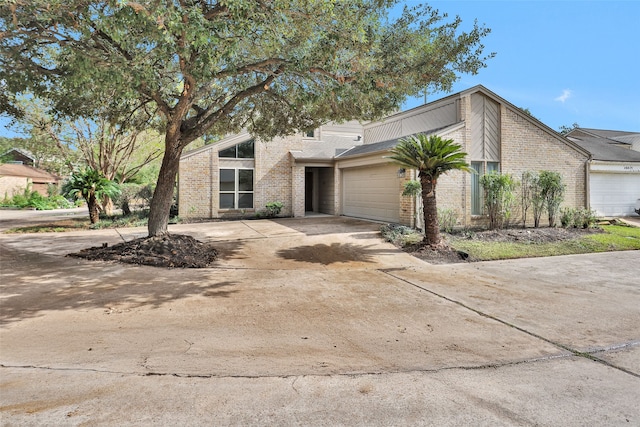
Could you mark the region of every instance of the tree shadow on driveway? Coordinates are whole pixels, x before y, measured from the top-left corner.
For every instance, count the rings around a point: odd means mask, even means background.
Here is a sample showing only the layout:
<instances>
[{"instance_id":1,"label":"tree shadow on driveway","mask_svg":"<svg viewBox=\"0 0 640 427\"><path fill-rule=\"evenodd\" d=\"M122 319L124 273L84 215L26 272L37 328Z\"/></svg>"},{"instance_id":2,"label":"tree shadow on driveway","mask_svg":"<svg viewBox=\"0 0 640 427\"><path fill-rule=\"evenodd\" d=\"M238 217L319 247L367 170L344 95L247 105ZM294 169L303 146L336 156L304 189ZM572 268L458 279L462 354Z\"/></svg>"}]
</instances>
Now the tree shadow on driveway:
<instances>
[{"instance_id":1,"label":"tree shadow on driveway","mask_svg":"<svg viewBox=\"0 0 640 427\"><path fill-rule=\"evenodd\" d=\"M279 257L289 260L327 265L338 263L360 262L371 263L375 262L375 255L389 253L389 250L383 249L370 249L373 245L365 246L355 245L351 243L340 243L337 242L329 244L320 244L299 246L281 250L276 253Z\"/></svg>"},{"instance_id":2,"label":"tree shadow on driveway","mask_svg":"<svg viewBox=\"0 0 640 427\"><path fill-rule=\"evenodd\" d=\"M195 296L210 298L228 298L238 290L229 289L238 284L230 281L218 279L213 269L160 269L156 267L124 265L120 263L78 260L9 249L2 247L2 283L0 287L0 326L30 318L38 317L52 311L68 311L120 307L133 308L146 307L157 308L167 303Z\"/></svg>"}]
</instances>

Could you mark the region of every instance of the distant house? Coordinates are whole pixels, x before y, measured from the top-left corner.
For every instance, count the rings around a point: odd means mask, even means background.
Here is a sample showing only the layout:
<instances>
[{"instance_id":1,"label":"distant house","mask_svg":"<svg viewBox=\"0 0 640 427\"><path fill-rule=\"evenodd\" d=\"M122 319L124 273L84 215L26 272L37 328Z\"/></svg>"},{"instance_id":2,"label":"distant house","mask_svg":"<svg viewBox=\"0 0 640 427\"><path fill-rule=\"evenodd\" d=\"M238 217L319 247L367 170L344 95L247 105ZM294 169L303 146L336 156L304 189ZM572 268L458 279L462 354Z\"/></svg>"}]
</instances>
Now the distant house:
<instances>
[{"instance_id":1,"label":"distant house","mask_svg":"<svg viewBox=\"0 0 640 427\"><path fill-rule=\"evenodd\" d=\"M589 196L591 209L603 216L622 216L634 214L634 207L636 202L640 197L640 132L628 132L581 128L576 128L565 136L590 153L591 157L589 164Z\"/></svg>"},{"instance_id":2,"label":"distant house","mask_svg":"<svg viewBox=\"0 0 640 427\"><path fill-rule=\"evenodd\" d=\"M4 153L0 157L4 163L8 163L21 164L29 166L34 166L35 159L31 153L25 150L16 148L12 148Z\"/></svg>"},{"instance_id":3,"label":"distant house","mask_svg":"<svg viewBox=\"0 0 640 427\"><path fill-rule=\"evenodd\" d=\"M416 199L401 196L404 182L415 177L413 171L406 171L386 158L400 138L422 132L453 139L469 154L468 160L477 174L457 172L446 175L438 181L438 206L456 211L459 224L471 226L484 223L479 177L493 170L512 174L518 179L524 171L552 170L560 173L568 185L564 205L575 207L587 207L587 170L589 152L481 85L470 89L372 123L329 124L313 131L267 141L254 138L247 133L229 136L216 143L186 153L181 157L179 175L179 216L184 217L201 217L212 218L245 216L264 208L266 203L277 201L284 203L282 214L299 217L315 212L412 225L416 223Z\"/></svg>"},{"instance_id":4,"label":"distant house","mask_svg":"<svg viewBox=\"0 0 640 427\"><path fill-rule=\"evenodd\" d=\"M27 165L11 163L0 164L0 198L11 197L15 194L22 193L29 185L32 191L36 191L47 197L47 189L50 184L58 185L61 180L61 178L39 169Z\"/></svg>"}]
</instances>

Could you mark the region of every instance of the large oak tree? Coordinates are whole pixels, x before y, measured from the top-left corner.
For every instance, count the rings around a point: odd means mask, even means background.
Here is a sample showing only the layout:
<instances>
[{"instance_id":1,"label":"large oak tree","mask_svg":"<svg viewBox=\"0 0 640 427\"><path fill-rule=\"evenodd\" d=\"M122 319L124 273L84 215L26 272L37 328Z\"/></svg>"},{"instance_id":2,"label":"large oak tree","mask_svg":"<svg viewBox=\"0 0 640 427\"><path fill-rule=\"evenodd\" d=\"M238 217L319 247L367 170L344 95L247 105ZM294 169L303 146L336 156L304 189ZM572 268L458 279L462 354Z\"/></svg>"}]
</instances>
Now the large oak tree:
<instances>
[{"instance_id":1,"label":"large oak tree","mask_svg":"<svg viewBox=\"0 0 640 427\"><path fill-rule=\"evenodd\" d=\"M166 234L172 196L181 154L187 145L206 133L222 135L245 128L258 137L269 138L315 127L328 121L375 119L398 108L407 96L426 90L449 90L460 73L477 73L491 55L484 55L481 40L490 31L476 24L462 32L460 18L450 19L423 5L395 12L398 0L104 0L12 0L0 9L0 94L0 111L19 117L14 97L28 90L53 102L56 114L90 116L93 111L116 119L143 107L158 112L157 125L164 135L164 155L149 217L149 236Z\"/></svg>"}]
</instances>

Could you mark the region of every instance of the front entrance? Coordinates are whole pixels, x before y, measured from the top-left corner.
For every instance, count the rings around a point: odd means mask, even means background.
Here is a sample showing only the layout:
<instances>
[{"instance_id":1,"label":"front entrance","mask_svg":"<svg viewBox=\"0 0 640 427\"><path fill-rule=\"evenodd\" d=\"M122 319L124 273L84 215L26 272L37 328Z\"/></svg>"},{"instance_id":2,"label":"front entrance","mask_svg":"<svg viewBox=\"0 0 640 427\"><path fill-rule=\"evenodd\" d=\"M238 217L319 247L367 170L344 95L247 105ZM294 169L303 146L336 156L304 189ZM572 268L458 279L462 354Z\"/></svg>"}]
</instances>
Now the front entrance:
<instances>
[{"instance_id":1,"label":"front entrance","mask_svg":"<svg viewBox=\"0 0 640 427\"><path fill-rule=\"evenodd\" d=\"M305 212L313 212L314 210L313 206L314 184L314 173L307 168L305 172Z\"/></svg>"},{"instance_id":2,"label":"front entrance","mask_svg":"<svg viewBox=\"0 0 640 427\"><path fill-rule=\"evenodd\" d=\"M305 167L305 212L311 212L335 215L335 210L334 171L333 167Z\"/></svg>"}]
</instances>

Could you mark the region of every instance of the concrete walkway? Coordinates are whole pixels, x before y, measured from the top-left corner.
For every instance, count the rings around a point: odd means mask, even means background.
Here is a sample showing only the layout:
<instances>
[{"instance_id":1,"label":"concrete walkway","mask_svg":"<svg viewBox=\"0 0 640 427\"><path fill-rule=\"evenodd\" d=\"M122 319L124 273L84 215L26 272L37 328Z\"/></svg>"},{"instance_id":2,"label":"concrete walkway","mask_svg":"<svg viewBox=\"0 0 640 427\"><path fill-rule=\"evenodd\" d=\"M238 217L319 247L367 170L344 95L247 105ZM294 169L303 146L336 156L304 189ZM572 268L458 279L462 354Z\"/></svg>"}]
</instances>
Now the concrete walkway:
<instances>
[{"instance_id":1,"label":"concrete walkway","mask_svg":"<svg viewBox=\"0 0 640 427\"><path fill-rule=\"evenodd\" d=\"M1 263L0 326L0 419L3 425L623 425L640 425L640 252L625 252L442 266L430 265L401 252L379 239L379 224L344 218L316 218L173 225L170 232L190 234L201 240L214 241L222 254L212 269L176 270L86 261L64 257L66 253L107 242L111 244L145 235L145 229L131 229L21 235L0 234Z\"/></svg>"}]
</instances>

